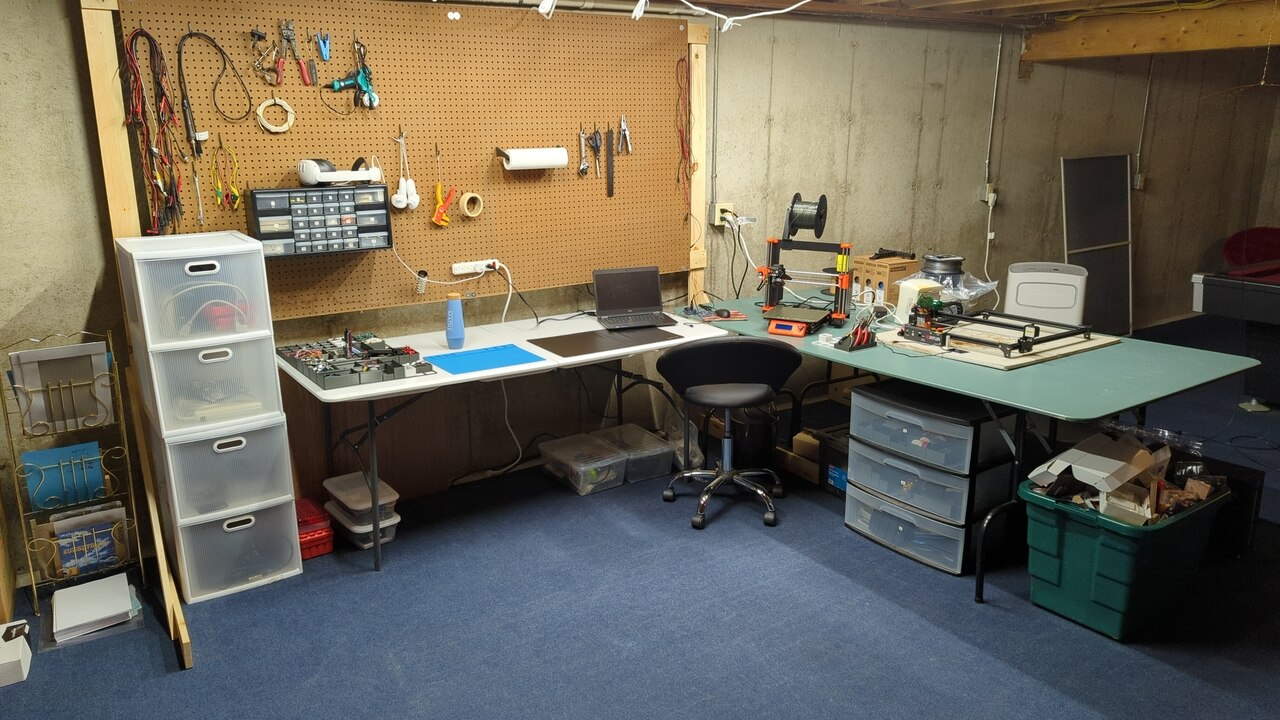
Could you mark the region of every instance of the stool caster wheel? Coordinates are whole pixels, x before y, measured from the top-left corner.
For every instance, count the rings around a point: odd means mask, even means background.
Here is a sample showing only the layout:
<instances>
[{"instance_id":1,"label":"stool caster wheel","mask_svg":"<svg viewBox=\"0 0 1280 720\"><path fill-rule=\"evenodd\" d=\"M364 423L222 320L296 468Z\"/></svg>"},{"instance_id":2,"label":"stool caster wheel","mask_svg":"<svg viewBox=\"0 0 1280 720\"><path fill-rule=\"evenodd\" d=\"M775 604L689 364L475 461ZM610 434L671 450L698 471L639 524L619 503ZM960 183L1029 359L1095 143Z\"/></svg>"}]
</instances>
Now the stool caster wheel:
<instances>
[{"instance_id":1,"label":"stool caster wheel","mask_svg":"<svg viewBox=\"0 0 1280 720\"><path fill-rule=\"evenodd\" d=\"M770 493L772 497L777 498L781 498L785 496L785 488L780 484L774 484L771 488Z\"/></svg>"},{"instance_id":2,"label":"stool caster wheel","mask_svg":"<svg viewBox=\"0 0 1280 720\"><path fill-rule=\"evenodd\" d=\"M675 502L675 494L673 488L668 487L663 490L662 497L663 501L668 502Z\"/></svg>"},{"instance_id":3,"label":"stool caster wheel","mask_svg":"<svg viewBox=\"0 0 1280 720\"><path fill-rule=\"evenodd\" d=\"M777 516L775 511L767 511L763 517L764 524L771 527L776 526L778 521Z\"/></svg>"},{"instance_id":4,"label":"stool caster wheel","mask_svg":"<svg viewBox=\"0 0 1280 720\"><path fill-rule=\"evenodd\" d=\"M691 519L691 528L700 530L705 527L705 514L695 514Z\"/></svg>"}]
</instances>

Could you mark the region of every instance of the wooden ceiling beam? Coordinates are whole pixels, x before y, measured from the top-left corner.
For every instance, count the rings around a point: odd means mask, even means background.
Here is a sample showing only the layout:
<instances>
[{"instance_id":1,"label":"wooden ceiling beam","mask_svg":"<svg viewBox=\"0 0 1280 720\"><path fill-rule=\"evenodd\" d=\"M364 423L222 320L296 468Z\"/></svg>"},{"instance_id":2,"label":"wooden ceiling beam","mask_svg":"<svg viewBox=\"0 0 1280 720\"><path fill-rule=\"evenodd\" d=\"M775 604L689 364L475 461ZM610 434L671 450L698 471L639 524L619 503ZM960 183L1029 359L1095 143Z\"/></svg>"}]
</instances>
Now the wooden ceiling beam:
<instances>
[{"instance_id":1,"label":"wooden ceiling beam","mask_svg":"<svg viewBox=\"0 0 1280 720\"><path fill-rule=\"evenodd\" d=\"M905 0L907 6L913 9L926 9L945 8L949 11L966 13L979 12L989 12L1024 16L1028 15L1070 12L1131 6L1150 6L1154 0Z\"/></svg>"},{"instance_id":2,"label":"wooden ceiling beam","mask_svg":"<svg viewBox=\"0 0 1280 720\"><path fill-rule=\"evenodd\" d=\"M1112 15L1085 17L1028 32L1021 57L1022 62L1030 62L1258 47L1280 40L1280 17L1276 17L1276 0L1250 0L1202 10L1177 10L1159 14Z\"/></svg>"}]
</instances>

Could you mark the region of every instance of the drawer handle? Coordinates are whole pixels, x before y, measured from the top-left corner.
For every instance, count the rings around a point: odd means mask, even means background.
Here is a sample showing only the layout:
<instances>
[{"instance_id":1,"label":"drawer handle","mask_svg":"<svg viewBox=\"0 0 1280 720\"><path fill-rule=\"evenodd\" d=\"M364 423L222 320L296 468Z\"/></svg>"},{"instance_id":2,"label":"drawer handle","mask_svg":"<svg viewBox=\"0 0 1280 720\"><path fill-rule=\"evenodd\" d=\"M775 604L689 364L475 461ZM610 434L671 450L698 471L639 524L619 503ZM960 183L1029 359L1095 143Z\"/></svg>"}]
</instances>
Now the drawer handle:
<instances>
[{"instance_id":1,"label":"drawer handle","mask_svg":"<svg viewBox=\"0 0 1280 720\"><path fill-rule=\"evenodd\" d=\"M226 347L201 351L197 356L200 363L205 364L209 364L227 361L233 357L233 351Z\"/></svg>"},{"instance_id":2,"label":"drawer handle","mask_svg":"<svg viewBox=\"0 0 1280 720\"><path fill-rule=\"evenodd\" d=\"M896 411L885 411L884 416L887 418L896 420L914 425L919 426L920 422L917 418L895 412Z\"/></svg>"},{"instance_id":3,"label":"drawer handle","mask_svg":"<svg viewBox=\"0 0 1280 720\"><path fill-rule=\"evenodd\" d=\"M220 263L214 259L209 261L196 261L185 264L185 273L192 276L206 275L215 274L220 271Z\"/></svg>"},{"instance_id":4,"label":"drawer handle","mask_svg":"<svg viewBox=\"0 0 1280 720\"><path fill-rule=\"evenodd\" d=\"M885 466L891 467L918 478L922 477L917 469L908 464L892 458L885 458L883 462Z\"/></svg>"},{"instance_id":5,"label":"drawer handle","mask_svg":"<svg viewBox=\"0 0 1280 720\"><path fill-rule=\"evenodd\" d=\"M224 438L213 443L213 451L220 454L240 450L247 446L246 438L240 436L229 438Z\"/></svg>"},{"instance_id":6,"label":"drawer handle","mask_svg":"<svg viewBox=\"0 0 1280 720\"><path fill-rule=\"evenodd\" d=\"M250 515L229 519L223 522L223 530L228 533L249 529L255 524L256 520L254 516Z\"/></svg>"}]
</instances>

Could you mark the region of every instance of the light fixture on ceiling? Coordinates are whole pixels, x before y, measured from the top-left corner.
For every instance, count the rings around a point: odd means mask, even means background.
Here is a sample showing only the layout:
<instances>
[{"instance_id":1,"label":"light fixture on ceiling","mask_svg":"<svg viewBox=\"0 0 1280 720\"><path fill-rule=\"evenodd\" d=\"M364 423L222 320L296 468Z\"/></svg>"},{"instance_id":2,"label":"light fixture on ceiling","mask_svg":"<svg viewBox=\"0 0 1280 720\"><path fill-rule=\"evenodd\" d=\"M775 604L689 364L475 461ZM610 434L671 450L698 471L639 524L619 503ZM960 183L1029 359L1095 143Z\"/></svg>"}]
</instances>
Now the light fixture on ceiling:
<instances>
[{"instance_id":1,"label":"light fixture on ceiling","mask_svg":"<svg viewBox=\"0 0 1280 720\"><path fill-rule=\"evenodd\" d=\"M557 0L541 0L537 7L537 12L547 19L551 18L554 12Z\"/></svg>"},{"instance_id":2,"label":"light fixture on ceiling","mask_svg":"<svg viewBox=\"0 0 1280 720\"><path fill-rule=\"evenodd\" d=\"M649 0L638 0L638 1L631 15L633 20L639 20L643 16L649 5Z\"/></svg>"}]
</instances>

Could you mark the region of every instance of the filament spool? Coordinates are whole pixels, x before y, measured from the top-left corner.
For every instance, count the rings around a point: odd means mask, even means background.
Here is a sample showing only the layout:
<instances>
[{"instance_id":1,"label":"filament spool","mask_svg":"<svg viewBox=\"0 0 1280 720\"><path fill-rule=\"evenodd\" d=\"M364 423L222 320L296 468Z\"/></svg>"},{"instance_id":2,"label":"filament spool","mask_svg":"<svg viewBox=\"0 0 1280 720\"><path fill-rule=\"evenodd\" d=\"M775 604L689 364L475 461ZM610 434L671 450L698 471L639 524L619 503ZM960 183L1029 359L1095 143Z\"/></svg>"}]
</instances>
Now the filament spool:
<instances>
[{"instance_id":1,"label":"filament spool","mask_svg":"<svg viewBox=\"0 0 1280 720\"><path fill-rule=\"evenodd\" d=\"M825 193L816 202L804 201L799 193L795 193L788 210L786 225L786 239L792 237L797 229L812 229L816 238L821 238L825 225L827 213L827 205Z\"/></svg>"}]
</instances>

